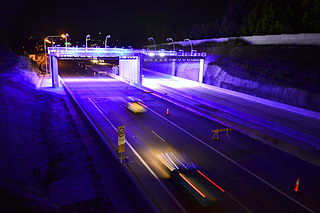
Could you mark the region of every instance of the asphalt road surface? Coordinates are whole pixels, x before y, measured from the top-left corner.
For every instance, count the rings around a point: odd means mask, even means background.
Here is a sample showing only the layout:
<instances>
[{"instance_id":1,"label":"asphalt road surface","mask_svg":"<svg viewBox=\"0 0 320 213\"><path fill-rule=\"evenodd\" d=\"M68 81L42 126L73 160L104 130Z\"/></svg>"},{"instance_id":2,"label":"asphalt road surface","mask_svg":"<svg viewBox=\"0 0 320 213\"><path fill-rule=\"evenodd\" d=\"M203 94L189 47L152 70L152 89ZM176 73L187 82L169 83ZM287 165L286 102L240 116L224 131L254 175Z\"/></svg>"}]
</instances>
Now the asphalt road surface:
<instances>
[{"instance_id":1,"label":"asphalt road surface","mask_svg":"<svg viewBox=\"0 0 320 213\"><path fill-rule=\"evenodd\" d=\"M177 80L168 75L155 72L151 72L143 68L144 81L147 86L150 81L151 85L159 86L161 89L167 89L170 91L175 92L175 88L190 96L197 96L201 99L207 99L209 104L212 104L218 107L223 107L226 112L232 111L232 109L236 109L236 115L265 126L285 134L300 136L300 140L306 138L305 143L313 145L315 147L319 147L320 133L320 129L319 120L314 118L309 117L274 107L247 100L243 98L227 94L221 92L196 85L190 85L182 81L181 83ZM180 88L179 89L179 84L183 84L187 84ZM162 85L165 88L161 88Z\"/></svg>"},{"instance_id":2,"label":"asphalt road surface","mask_svg":"<svg viewBox=\"0 0 320 213\"><path fill-rule=\"evenodd\" d=\"M108 77L93 78L89 72L80 68L76 62L59 62L60 74L71 92L99 128L103 135L108 137L113 148L117 150L117 133L114 128L125 124L127 141L125 154L126 160L124 165L130 170L141 186L147 196L161 212L275 212L319 212L320 206L320 197L318 193L320 189L320 172L319 168L237 132L229 132L230 138L224 134L220 135L221 141L212 141L212 130L225 127L208 119L195 115L184 109L169 103L151 94L143 93L143 91L119 81ZM204 207L189 193L168 177L169 172L158 159L159 153L174 153L186 156L199 167L200 171L225 190L225 192L216 193L217 200L213 206ZM133 96L141 99L147 107L147 112L140 114L134 114L126 108L126 96ZM299 192L292 192L297 178L300 178ZM213 185L208 184L209 190L220 191ZM165 115L168 107L171 115Z\"/></svg>"}]
</instances>

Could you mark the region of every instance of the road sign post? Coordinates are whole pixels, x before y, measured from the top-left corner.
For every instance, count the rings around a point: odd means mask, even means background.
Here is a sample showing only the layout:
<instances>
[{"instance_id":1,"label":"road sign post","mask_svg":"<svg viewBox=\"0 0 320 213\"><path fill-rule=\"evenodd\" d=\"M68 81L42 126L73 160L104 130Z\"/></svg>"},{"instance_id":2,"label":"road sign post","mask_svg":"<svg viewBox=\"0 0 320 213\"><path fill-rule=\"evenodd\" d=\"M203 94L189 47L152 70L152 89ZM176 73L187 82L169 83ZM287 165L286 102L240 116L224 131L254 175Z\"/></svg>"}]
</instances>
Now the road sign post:
<instances>
[{"instance_id":1,"label":"road sign post","mask_svg":"<svg viewBox=\"0 0 320 213\"><path fill-rule=\"evenodd\" d=\"M118 151L120 154L120 162L122 165L122 154L125 150L125 126L121 126L119 127L118 128Z\"/></svg>"}]
</instances>

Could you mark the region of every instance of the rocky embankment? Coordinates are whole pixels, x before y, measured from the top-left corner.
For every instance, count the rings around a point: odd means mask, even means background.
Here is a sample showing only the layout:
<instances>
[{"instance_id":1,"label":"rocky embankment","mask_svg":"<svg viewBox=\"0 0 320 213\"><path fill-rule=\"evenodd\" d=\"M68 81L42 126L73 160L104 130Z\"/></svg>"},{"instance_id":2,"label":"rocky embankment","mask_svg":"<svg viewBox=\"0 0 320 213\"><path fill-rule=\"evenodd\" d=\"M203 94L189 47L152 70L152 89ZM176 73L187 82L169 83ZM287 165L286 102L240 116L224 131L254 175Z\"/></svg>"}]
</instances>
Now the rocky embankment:
<instances>
[{"instance_id":1,"label":"rocky embankment","mask_svg":"<svg viewBox=\"0 0 320 213\"><path fill-rule=\"evenodd\" d=\"M244 45L244 46L222 47L213 47L204 49L208 54L204 76L204 83L240 92L259 97L317 111L319 111L320 101L320 46L258 46Z\"/></svg>"}]
</instances>

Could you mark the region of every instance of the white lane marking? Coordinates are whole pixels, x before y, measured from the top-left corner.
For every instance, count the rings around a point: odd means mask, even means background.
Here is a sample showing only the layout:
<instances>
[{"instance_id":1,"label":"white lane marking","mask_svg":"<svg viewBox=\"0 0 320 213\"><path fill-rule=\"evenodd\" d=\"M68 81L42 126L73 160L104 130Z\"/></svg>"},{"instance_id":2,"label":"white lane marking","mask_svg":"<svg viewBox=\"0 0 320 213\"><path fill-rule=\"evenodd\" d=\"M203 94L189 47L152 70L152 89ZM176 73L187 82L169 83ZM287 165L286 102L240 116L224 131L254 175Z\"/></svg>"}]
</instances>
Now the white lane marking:
<instances>
[{"instance_id":1,"label":"white lane marking","mask_svg":"<svg viewBox=\"0 0 320 213\"><path fill-rule=\"evenodd\" d=\"M174 126L190 136L201 143L208 148L212 150L223 157L242 169L248 173L264 183L287 198L297 204L301 207L305 209L310 212L315 213L315 212L306 206L288 195L284 192L281 191L281 190L274 186L270 183L258 176L249 170L230 158L225 155L217 150L210 146L206 143L200 139L188 132L181 127L169 120L150 108L148 108L149 110L150 111L162 118Z\"/></svg>"},{"instance_id":2,"label":"white lane marking","mask_svg":"<svg viewBox=\"0 0 320 213\"><path fill-rule=\"evenodd\" d=\"M225 193L229 196L235 201L243 208L248 212L252 213L253 212L249 209L237 199L228 192Z\"/></svg>"},{"instance_id":3,"label":"white lane marking","mask_svg":"<svg viewBox=\"0 0 320 213\"><path fill-rule=\"evenodd\" d=\"M154 134L164 142L166 142L166 140L165 140L158 134L152 130L153 135Z\"/></svg>"},{"instance_id":4,"label":"white lane marking","mask_svg":"<svg viewBox=\"0 0 320 213\"><path fill-rule=\"evenodd\" d=\"M187 213L187 212L178 201L172 194L168 189L162 182L160 179L153 171L143 159L138 153L131 145L126 139L126 142L129 147L136 156L147 169L157 181L169 195L172 200L177 204L181 211ZM105 115L100 109L92 100L89 96L88 99L93 105L107 121L113 128L116 132L117 130L117 129L112 123Z\"/></svg>"}]
</instances>

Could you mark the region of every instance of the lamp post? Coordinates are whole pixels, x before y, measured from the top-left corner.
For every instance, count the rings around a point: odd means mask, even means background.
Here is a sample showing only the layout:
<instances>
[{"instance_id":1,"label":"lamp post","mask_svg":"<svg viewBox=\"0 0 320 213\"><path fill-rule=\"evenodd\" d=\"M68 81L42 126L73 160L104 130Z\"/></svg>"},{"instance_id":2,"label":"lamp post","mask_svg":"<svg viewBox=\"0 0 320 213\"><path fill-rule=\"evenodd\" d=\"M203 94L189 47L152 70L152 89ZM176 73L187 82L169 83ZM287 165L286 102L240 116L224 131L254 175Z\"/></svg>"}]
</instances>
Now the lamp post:
<instances>
[{"instance_id":1,"label":"lamp post","mask_svg":"<svg viewBox=\"0 0 320 213\"><path fill-rule=\"evenodd\" d=\"M107 35L105 38L105 48L107 48L107 42L108 38L111 38L111 35Z\"/></svg>"},{"instance_id":2,"label":"lamp post","mask_svg":"<svg viewBox=\"0 0 320 213\"><path fill-rule=\"evenodd\" d=\"M65 39L65 48L66 46L65 50L67 51L68 43L68 39L69 35L67 32L66 34L62 34L61 37Z\"/></svg>"},{"instance_id":3,"label":"lamp post","mask_svg":"<svg viewBox=\"0 0 320 213\"><path fill-rule=\"evenodd\" d=\"M184 39L184 41L189 41L191 49L191 52L189 53L192 53L193 49L192 43L190 39Z\"/></svg>"},{"instance_id":4,"label":"lamp post","mask_svg":"<svg viewBox=\"0 0 320 213\"><path fill-rule=\"evenodd\" d=\"M168 38L165 40L169 42L170 40L173 46L173 51L175 51L175 46L174 42L172 38Z\"/></svg>"},{"instance_id":5,"label":"lamp post","mask_svg":"<svg viewBox=\"0 0 320 213\"><path fill-rule=\"evenodd\" d=\"M85 50L87 53L87 46L88 40L92 37L89 35L90 34L86 35L86 43Z\"/></svg>"},{"instance_id":6,"label":"lamp post","mask_svg":"<svg viewBox=\"0 0 320 213\"><path fill-rule=\"evenodd\" d=\"M148 40L149 41L153 41L154 47L155 52L156 51L156 47L154 38L153 37L149 37Z\"/></svg>"},{"instance_id":7,"label":"lamp post","mask_svg":"<svg viewBox=\"0 0 320 213\"><path fill-rule=\"evenodd\" d=\"M47 56L46 43L53 43L51 42L50 42L49 38L59 38L63 37L62 35L58 36L57 35L53 36L46 36L44 40L44 55L46 66L46 74L48 70L47 63Z\"/></svg>"}]
</instances>

